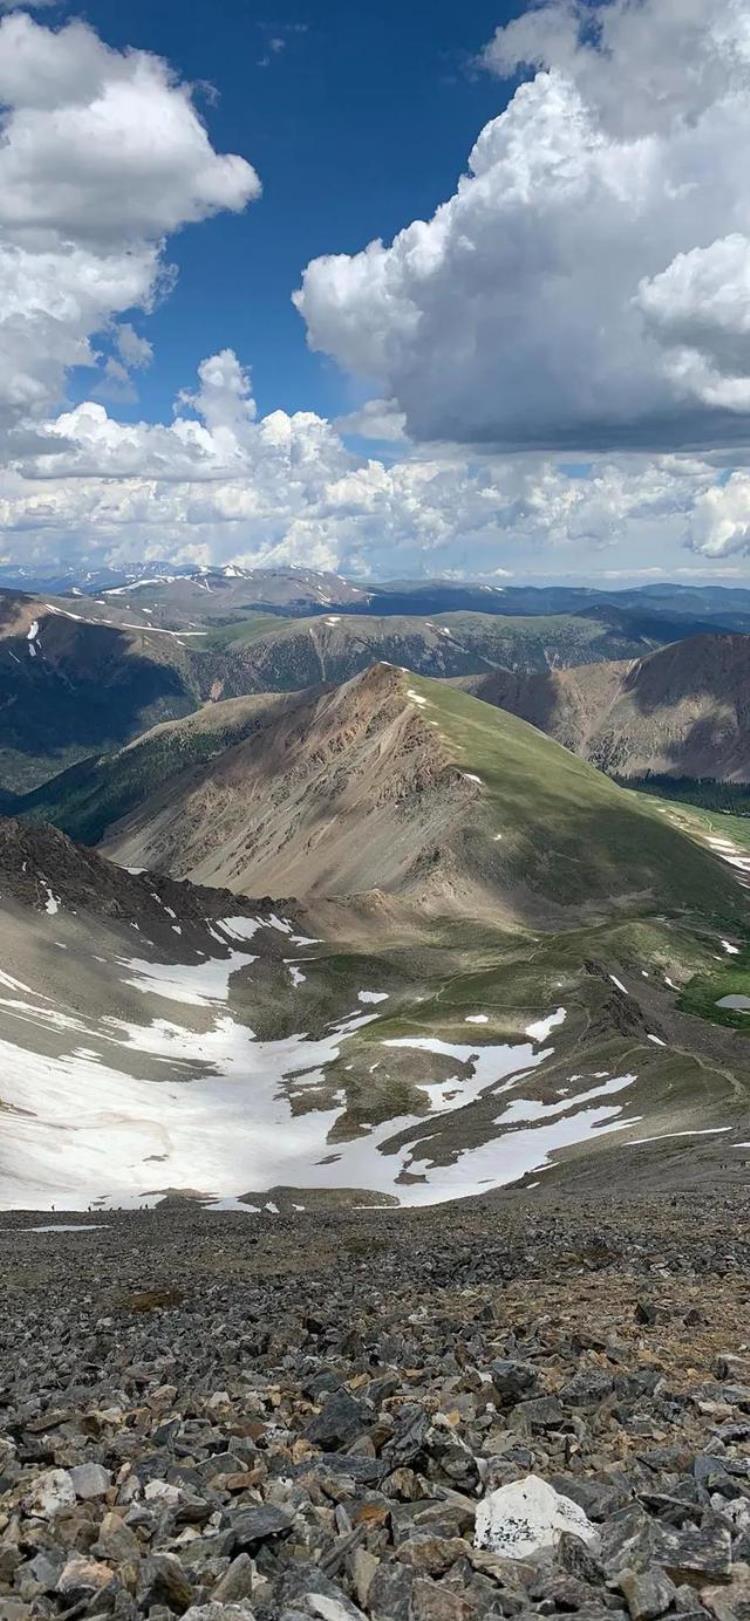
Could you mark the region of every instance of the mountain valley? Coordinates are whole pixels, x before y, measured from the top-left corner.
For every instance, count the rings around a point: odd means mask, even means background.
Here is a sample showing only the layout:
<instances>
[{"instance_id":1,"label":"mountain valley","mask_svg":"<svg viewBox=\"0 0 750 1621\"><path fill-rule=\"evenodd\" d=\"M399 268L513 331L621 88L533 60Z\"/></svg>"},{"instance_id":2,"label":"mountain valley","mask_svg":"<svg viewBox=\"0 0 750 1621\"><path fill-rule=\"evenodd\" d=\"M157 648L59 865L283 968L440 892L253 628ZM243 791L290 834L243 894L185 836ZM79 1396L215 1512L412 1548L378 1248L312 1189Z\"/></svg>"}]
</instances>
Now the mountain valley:
<instances>
[{"instance_id":1,"label":"mountain valley","mask_svg":"<svg viewBox=\"0 0 750 1621\"><path fill-rule=\"evenodd\" d=\"M516 4L100 4L0 1L0 1621L750 1621L750 0L516 0Z\"/></svg>"},{"instance_id":2,"label":"mountain valley","mask_svg":"<svg viewBox=\"0 0 750 1621\"><path fill-rule=\"evenodd\" d=\"M99 599L5 596L0 661L6 682L5 809L15 814L0 825L0 894L6 954L1 988L0 1198L6 1207L140 1207L177 1197L259 1211L357 1202L429 1204L507 1186L597 1187L727 1178L746 1129L750 842L744 822L635 793L611 780L700 774L744 782L746 638L734 632L687 636L664 648L624 642L620 608L585 605L562 617L450 610L434 617L370 616L353 594L331 609L332 579L315 575L267 586L233 575L109 588ZM198 592L213 599L225 588L235 615L240 590L254 592L243 621L206 611L202 625L186 621ZM147 623L170 612L183 593L184 627Z\"/></svg>"}]
</instances>

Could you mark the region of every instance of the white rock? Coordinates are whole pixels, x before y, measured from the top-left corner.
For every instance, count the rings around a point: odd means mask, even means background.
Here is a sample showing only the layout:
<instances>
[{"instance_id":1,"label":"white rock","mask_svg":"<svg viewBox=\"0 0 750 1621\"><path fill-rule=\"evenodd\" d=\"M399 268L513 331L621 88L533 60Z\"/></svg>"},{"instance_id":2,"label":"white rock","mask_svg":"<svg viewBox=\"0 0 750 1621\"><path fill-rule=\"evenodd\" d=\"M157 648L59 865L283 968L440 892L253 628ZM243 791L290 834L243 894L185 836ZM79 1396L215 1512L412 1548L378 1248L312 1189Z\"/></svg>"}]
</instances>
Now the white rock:
<instances>
[{"instance_id":1,"label":"white rock","mask_svg":"<svg viewBox=\"0 0 750 1621\"><path fill-rule=\"evenodd\" d=\"M255 1614L245 1603L231 1604L225 1605L215 1601L210 1601L203 1605L191 1606L188 1611L184 1613L183 1621L255 1621Z\"/></svg>"},{"instance_id":2,"label":"white rock","mask_svg":"<svg viewBox=\"0 0 750 1621\"><path fill-rule=\"evenodd\" d=\"M76 1502L76 1494L70 1473L63 1469L53 1468L40 1475L34 1483L31 1493L25 1500L25 1509L30 1515L49 1518L65 1509L73 1507Z\"/></svg>"},{"instance_id":3,"label":"white rock","mask_svg":"<svg viewBox=\"0 0 750 1621\"><path fill-rule=\"evenodd\" d=\"M169 1507L173 1507L181 1502L181 1493L178 1487L172 1483L163 1480L153 1479L147 1483L144 1493L145 1498L149 1501L154 1501L165 1504Z\"/></svg>"},{"instance_id":4,"label":"white rock","mask_svg":"<svg viewBox=\"0 0 750 1621\"><path fill-rule=\"evenodd\" d=\"M500 1488L491 1493L478 1505L475 1526L475 1546L511 1559L526 1559L556 1544L562 1531L571 1532L593 1547L599 1544L598 1533L583 1510L572 1500L560 1494L539 1476L531 1475L523 1479Z\"/></svg>"}]
</instances>

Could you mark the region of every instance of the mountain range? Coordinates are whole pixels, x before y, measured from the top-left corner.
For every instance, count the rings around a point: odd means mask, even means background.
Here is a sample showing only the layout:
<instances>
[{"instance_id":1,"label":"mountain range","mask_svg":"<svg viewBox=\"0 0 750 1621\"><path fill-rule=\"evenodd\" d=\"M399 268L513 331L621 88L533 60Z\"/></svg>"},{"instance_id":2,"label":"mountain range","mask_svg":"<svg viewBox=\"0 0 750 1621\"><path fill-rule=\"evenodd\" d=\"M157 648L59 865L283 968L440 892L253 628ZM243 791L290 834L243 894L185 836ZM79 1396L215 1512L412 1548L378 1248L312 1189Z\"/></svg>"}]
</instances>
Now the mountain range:
<instances>
[{"instance_id":1,"label":"mountain range","mask_svg":"<svg viewBox=\"0 0 750 1621\"><path fill-rule=\"evenodd\" d=\"M215 597L211 577L109 589L97 598L4 594L0 655L4 705L0 730L7 820L0 822L0 897L5 965L0 973L0 1204L38 1206L157 1202L176 1195L257 1208L325 1199L431 1203L507 1185L628 1186L629 1166L677 1187L720 1174L747 1133L747 1018L750 1011L750 822L635 792L622 783L707 778L741 786L747 779L747 639L741 632L705 631L661 644L625 639L619 608L546 614L361 612L356 596L309 614L309 596L326 576L285 582L304 612L248 602L244 620L207 611L203 624L156 625L157 594L172 588ZM256 582L238 572L226 588L258 594Z\"/></svg>"},{"instance_id":2,"label":"mountain range","mask_svg":"<svg viewBox=\"0 0 750 1621\"><path fill-rule=\"evenodd\" d=\"M550 671L633 661L676 641L724 633L713 628L714 603L700 602L708 618L698 620L657 598L658 612L641 604L583 600L585 594L568 592L566 611L546 611L560 602L561 594L447 586L439 594L451 605L449 612L396 612L408 596L404 587L372 593L328 575L251 575L233 569L222 574L145 579L137 585L107 587L99 596L86 595L78 586L69 596L33 596L15 591L0 591L0 806L23 810L10 796L28 794L74 763L117 749L159 722L194 713L206 702L346 681L379 660L402 665L420 674L441 678L477 677L471 688L486 699L507 691L522 714L566 741L572 733L560 720L573 701L546 678ZM544 682L509 684L506 673L545 677ZM409 608L423 604L426 588L412 587ZM479 602L488 612L456 606L462 601ZM590 678L595 686L608 686L609 673Z\"/></svg>"}]
</instances>

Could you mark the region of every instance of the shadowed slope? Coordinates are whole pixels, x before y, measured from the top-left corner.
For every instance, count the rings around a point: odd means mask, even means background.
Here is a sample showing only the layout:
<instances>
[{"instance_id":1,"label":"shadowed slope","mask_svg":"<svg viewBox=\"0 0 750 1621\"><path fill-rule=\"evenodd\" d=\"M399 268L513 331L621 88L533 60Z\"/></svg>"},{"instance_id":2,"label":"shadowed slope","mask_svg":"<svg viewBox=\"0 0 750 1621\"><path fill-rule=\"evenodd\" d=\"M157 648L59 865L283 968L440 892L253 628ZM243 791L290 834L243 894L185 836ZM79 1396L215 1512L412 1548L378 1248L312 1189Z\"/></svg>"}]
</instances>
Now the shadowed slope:
<instances>
[{"instance_id":1,"label":"shadowed slope","mask_svg":"<svg viewBox=\"0 0 750 1621\"><path fill-rule=\"evenodd\" d=\"M503 671L467 679L460 684L477 696L527 720L609 773L634 780L651 774L735 782L750 782L750 637L740 634L698 636L660 649L635 662L584 666L526 677Z\"/></svg>"}]
</instances>

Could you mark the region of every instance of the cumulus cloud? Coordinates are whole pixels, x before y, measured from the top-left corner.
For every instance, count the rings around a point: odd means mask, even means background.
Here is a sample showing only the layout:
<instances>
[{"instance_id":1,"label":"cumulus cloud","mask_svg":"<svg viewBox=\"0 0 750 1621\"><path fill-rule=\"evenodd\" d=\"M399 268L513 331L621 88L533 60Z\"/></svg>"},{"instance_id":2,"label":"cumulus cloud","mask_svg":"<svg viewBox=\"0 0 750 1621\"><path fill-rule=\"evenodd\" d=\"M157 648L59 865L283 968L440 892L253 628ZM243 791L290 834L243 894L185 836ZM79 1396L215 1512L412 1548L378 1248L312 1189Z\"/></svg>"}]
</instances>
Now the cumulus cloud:
<instances>
[{"instance_id":1,"label":"cumulus cloud","mask_svg":"<svg viewBox=\"0 0 750 1621\"><path fill-rule=\"evenodd\" d=\"M0 476L0 522L9 554L54 560L92 557L118 564L144 559L314 566L376 577L391 574L488 576L551 566L574 570L598 553L602 567L625 548L634 569L640 556L652 563L655 543L679 556L697 504L718 478L708 463L680 458L599 459L585 468L570 468L551 457L467 456L447 446L415 454L407 444L393 462L355 454L334 425L311 412L257 414L249 373L230 349L202 361L196 387L181 394L172 423L120 423L100 401L89 401L41 422L39 434Z\"/></svg>"},{"instance_id":2,"label":"cumulus cloud","mask_svg":"<svg viewBox=\"0 0 750 1621\"><path fill-rule=\"evenodd\" d=\"M149 310L168 285L172 274L164 258L164 239L173 231L224 210L241 211L260 191L258 176L241 156L216 154L196 108L190 86L179 82L162 59L142 51L109 49L89 26L75 21L58 30L42 26L26 14L13 11L0 20L0 429L11 430L18 420L42 417L59 401L69 367L96 365L95 340L130 310ZM117 354L106 365L110 385L127 386L127 374L150 359L150 348L127 320L116 333Z\"/></svg>"},{"instance_id":3,"label":"cumulus cloud","mask_svg":"<svg viewBox=\"0 0 750 1621\"><path fill-rule=\"evenodd\" d=\"M378 384L378 396L334 424L310 412L258 414L249 370L229 347L205 359L168 422L119 422L111 402L136 400L138 378L154 359L141 319L172 285L164 244L171 232L225 209L242 210L261 188L246 160L214 152L190 90L154 55L111 50L82 22L51 30L8 7L0 22L0 508L4 560L292 564L370 575L497 575L588 567L593 552L614 578L625 553L631 571L653 568L654 547L677 560L686 542L711 557L742 550L748 479L722 476L707 456L618 454L624 443L699 441L707 421L743 423L748 353L748 279L741 106L745 67L736 32L739 5L727 0L714 54L698 51L692 0L661 0L652 74L638 130L626 126L615 86L617 63L633 72L647 54L639 27L658 0L610 0L584 39L579 8L561 3L539 7L493 41L494 66L514 72L523 59L539 71L476 142L469 175L432 221L412 225L393 245L309 266L299 301L314 341ZM66 374L75 365L92 367L92 398L73 407L61 405ZM584 466L562 460L560 444L592 445ZM683 89L669 59L669 43L691 65Z\"/></svg>"},{"instance_id":4,"label":"cumulus cloud","mask_svg":"<svg viewBox=\"0 0 750 1621\"><path fill-rule=\"evenodd\" d=\"M501 77L510 77L521 69L556 69L575 84L605 130L621 138L670 131L676 122L694 121L728 94L746 91L750 44L744 0L611 0L591 6L588 0L547 0L500 27L482 55L484 65Z\"/></svg>"},{"instance_id":5,"label":"cumulus cloud","mask_svg":"<svg viewBox=\"0 0 750 1621\"><path fill-rule=\"evenodd\" d=\"M701 494L691 515L690 537L693 548L707 558L717 559L736 554L750 554L750 474L743 470L737 470L723 483L715 484Z\"/></svg>"},{"instance_id":6,"label":"cumulus cloud","mask_svg":"<svg viewBox=\"0 0 750 1621\"><path fill-rule=\"evenodd\" d=\"M320 257L308 265L295 301L307 325L309 342L398 404L413 437L499 447L668 450L747 442L750 437L750 355L747 342L747 223L750 206L750 6L747 0L610 0L597 6L577 0L548 0L499 30L483 55L485 67L504 77L530 68L535 76L517 89L505 111L482 130L455 193L429 220L410 223L389 246L376 240L357 254Z\"/></svg>"},{"instance_id":7,"label":"cumulus cloud","mask_svg":"<svg viewBox=\"0 0 750 1621\"><path fill-rule=\"evenodd\" d=\"M389 400L372 399L368 401L358 410L337 419L336 426L341 433L378 442L399 442L406 438L406 416L399 410L395 401Z\"/></svg>"}]
</instances>

